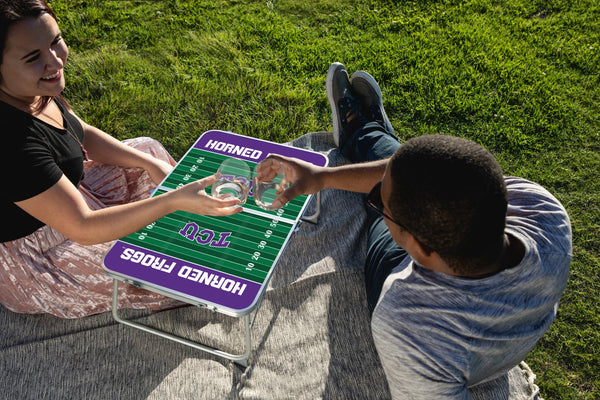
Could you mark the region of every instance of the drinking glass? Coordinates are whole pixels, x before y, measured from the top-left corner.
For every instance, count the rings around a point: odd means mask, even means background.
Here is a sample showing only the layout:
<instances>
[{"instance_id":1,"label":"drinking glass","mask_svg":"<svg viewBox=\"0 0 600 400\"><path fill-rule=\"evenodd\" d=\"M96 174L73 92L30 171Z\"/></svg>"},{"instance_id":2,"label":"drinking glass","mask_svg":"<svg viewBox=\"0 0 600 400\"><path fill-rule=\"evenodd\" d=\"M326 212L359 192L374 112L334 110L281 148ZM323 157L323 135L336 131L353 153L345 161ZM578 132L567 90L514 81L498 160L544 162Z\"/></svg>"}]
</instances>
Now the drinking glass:
<instances>
[{"instance_id":1,"label":"drinking glass","mask_svg":"<svg viewBox=\"0 0 600 400\"><path fill-rule=\"evenodd\" d=\"M266 210L271 211L276 209L272 204L276 197L289 187L289 183L284 166L281 162L273 159L266 159L259 163L254 169L253 182L253 195L256 205Z\"/></svg>"},{"instance_id":2,"label":"drinking glass","mask_svg":"<svg viewBox=\"0 0 600 400\"><path fill-rule=\"evenodd\" d=\"M212 185L211 192L211 196L222 199L236 198L240 200L239 206L245 203L248 197L251 178L251 170L247 163L241 160L233 158L228 158L221 163L217 172L217 181Z\"/></svg>"}]
</instances>

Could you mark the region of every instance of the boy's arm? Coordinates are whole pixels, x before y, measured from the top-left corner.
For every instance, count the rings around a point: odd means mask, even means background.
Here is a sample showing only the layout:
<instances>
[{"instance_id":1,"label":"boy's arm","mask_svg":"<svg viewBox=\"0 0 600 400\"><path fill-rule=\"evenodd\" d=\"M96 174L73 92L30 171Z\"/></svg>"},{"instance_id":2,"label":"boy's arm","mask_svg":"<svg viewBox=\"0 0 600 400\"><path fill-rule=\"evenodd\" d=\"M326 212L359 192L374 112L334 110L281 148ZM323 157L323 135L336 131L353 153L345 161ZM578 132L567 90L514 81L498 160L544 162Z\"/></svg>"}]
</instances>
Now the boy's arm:
<instances>
[{"instance_id":1,"label":"boy's arm","mask_svg":"<svg viewBox=\"0 0 600 400\"><path fill-rule=\"evenodd\" d=\"M292 185L278 196L273 203L275 207L280 208L297 196L307 194L313 194L324 189L338 189L363 193L368 193L376 183L382 179L388 163L389 159L379 160L365 163L349 164L337 167L319 167L304 161L278 155L270 155L264 163L266 169L269 165L269 160L277 160L284 164L288 178Z\"/></svg>"}]
</instances>

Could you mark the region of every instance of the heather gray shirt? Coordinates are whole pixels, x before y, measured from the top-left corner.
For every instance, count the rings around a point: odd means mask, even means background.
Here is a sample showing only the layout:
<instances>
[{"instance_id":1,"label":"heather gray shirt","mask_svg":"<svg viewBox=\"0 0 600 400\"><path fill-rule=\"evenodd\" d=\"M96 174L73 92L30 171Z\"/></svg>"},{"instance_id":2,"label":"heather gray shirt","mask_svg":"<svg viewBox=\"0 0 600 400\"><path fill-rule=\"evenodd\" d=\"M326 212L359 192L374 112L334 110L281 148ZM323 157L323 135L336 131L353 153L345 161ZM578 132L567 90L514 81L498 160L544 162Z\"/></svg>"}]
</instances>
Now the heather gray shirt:
<instances>
[{"instance_id":1,"label":"heather gray shirt","mask_svg":"<svg viewBox=\"0 0 600 400\"><path fill-rule=\"evenodd\" d=\"M527 250L520 264L489 277L478 279L466 279L435 272L415 264L408 256L393 272L386 281L372 320L373 337L388 380L392 396L397 399L471 399L469 388L503 374L523 360L551 324L556 314L559 299L566 285L572 253L570 221L564 208L550 193L538 185L519 178L506 178L509 200L506 232L522 242Z\"/></svg>"}]
</instances>

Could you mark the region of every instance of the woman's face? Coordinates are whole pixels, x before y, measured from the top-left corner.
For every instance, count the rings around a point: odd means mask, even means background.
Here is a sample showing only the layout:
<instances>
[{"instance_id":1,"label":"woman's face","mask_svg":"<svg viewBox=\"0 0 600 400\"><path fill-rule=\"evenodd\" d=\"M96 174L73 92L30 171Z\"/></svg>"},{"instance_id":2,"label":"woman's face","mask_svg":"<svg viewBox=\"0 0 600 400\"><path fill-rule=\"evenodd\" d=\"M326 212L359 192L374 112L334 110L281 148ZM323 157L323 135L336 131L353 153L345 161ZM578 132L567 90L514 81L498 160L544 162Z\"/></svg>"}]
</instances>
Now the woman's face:
<instances>
[{"instance_id":1,"label":"woman's face","mask_svg":"<svg viewBox=\"0 0 600 400\"><path fill-rule=\"evenodd\" d=\"M0 69L0 89L12 97L32 105L41 96L56 96L64 90L65 84L63 70L68 54L68 49L62 37L57 23L51 15L45 13L37 18L26 18L14 24L9 28L4 52Z\"/></svg>"}]
</instances>

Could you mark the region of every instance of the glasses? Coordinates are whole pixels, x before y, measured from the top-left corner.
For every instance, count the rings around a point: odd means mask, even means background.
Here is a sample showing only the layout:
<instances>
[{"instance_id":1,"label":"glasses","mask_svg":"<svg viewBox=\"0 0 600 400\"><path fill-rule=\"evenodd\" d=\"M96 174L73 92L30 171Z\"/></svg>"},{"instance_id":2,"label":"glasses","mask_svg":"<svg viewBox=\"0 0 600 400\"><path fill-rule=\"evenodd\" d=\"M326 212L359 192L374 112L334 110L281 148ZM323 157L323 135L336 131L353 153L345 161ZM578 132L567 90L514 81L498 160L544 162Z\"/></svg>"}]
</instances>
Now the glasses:
<instances>
[{"instance_id":1,"label":"glasses","mask_svg":"<svg viewBox=\"0 0 600 400\"><path fill-rule=\"evenodd\" d=\"M403 224L398 222L384 212L384 207L381 196L381 189L382 181L379 181L370 191L366 198L366 204L374 210L378 214L386 218L404 230L406 230Z\"/></svg>"}]
</instances>

